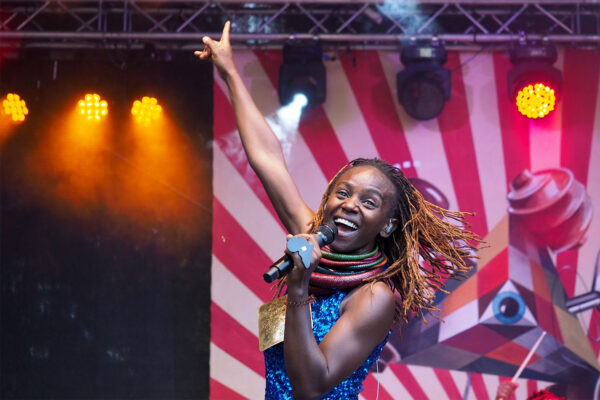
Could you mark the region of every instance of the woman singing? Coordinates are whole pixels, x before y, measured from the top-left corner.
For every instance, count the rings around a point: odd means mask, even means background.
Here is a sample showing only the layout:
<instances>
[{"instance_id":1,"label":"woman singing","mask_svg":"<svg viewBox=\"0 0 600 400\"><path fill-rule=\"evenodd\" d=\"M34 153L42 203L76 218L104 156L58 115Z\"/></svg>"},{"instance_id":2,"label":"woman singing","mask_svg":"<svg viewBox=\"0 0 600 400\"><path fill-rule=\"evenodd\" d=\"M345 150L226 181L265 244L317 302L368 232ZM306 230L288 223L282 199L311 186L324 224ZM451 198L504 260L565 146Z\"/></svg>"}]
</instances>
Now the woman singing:
<instances>
[{"instance_id":1,"label":"woman singing","mask_svg":"<svg viewBox=\"0 0 600 400\"><path fill-rule=\"evenodd\" d=\"M380 354L395 320L405 320L414 315L422 317L424 311L436 310L433 304L434 293L442 287L442 279L466 272L465 258L472 256L478 237L450 219L462 222L463 214L442 209L427 202L398 169L379 159L357 159L342 168L325 189L321 204L316 212L310 209L302 198L286 166L280 143L251 98L234 64L229 38L230 25L226 22L220 42L204 37L205 49L195 53L201 60L211 59L227 85L242 142L250 164L260 179L281 221L291 235L304 239L313 247L309 263L305 265L299 254L285 249L294 261L294 267L285 279L287 294L285 314L284 341L267 349L264 353L266 365L266 399L357 399L369 370ZM330 245L320 249L312 232L319 226L328 223L337 225L338 235Z\"/></svg>"}]
</instances>

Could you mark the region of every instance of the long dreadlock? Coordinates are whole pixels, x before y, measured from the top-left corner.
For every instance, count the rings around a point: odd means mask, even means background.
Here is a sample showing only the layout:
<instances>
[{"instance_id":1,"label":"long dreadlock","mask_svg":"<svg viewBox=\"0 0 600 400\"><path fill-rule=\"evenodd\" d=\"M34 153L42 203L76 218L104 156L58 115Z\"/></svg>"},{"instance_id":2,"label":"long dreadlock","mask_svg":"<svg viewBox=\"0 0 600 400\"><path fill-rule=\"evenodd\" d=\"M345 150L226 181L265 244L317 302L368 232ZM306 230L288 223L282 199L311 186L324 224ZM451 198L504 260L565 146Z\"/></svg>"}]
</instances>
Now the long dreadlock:
<instances>
[{"instance_id":1,"label":"long dreadlock","mask_svg":"<svg viewBox=\"0 0 600 400\"><path fill-rule=\"evenodd\" d=\"M325 206L338 179L346 170L359 166L370 166L378 169L394 184L396 191L396 200L392 217L399 219L399 227L387 238L378 237L379 244L391 264L386 270L365 281L372 283L382 281L388 283L392 289L401 296L401 303L396 303L396 317L400 317L406 321L411 312L424 319L424 311L440 311L433 303L436 291L440 290L447 293L443 288L443 281L448 278L463 278L469 269L465 260L475 257L477 247L474 243L481 242L481 237L467 229L470 225L466 223L465 216L474 214L447 210L426 201L421 194L398 169L382 160L358 158L352 161L338 172L330 182L324 194L319 208L313 218L311 225L311 232L323 223ZM422 257L424 264L419 263Z\"/></svg>"}]
</instances>

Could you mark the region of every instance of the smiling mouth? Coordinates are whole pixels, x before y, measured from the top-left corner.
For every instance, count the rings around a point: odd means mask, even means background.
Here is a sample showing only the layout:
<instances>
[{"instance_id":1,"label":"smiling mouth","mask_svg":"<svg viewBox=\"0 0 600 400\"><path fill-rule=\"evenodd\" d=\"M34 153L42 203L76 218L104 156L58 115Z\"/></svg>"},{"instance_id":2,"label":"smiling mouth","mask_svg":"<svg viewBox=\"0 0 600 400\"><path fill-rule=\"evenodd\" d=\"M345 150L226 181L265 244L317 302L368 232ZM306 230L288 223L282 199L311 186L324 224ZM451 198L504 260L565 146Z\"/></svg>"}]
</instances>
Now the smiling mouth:
<instances>
[{"instance_id":1,"label":"smiling mouth","mask_svg":"<svg viewBox=\"0 0 600 400\"><path fill-rule=\"evenodd\" d=\"M354 223L346 219L339 217L337 218L335 218L334 221L336 224L343 225L350 228L354 230L358 230L358 226Z\"/></svg>"}]
</instances>

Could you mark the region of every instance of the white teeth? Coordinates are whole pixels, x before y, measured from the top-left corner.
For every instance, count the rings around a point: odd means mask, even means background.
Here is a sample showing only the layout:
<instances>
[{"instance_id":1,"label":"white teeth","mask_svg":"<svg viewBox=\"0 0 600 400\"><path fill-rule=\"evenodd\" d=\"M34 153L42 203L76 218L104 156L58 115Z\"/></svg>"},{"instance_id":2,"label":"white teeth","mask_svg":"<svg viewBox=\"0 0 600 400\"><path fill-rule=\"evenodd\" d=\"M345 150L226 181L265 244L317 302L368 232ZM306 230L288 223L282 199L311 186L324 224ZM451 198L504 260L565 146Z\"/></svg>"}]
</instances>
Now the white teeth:
<instances>
[{"instance_id":1,"label":"white teeth","mask_svg":"<svg viewBox=\"0 0 600 400\"><path fill-rule=\"evenodd\" d=\"M352 222L346 219L342 218L337 218L333 221L336 223L342 224L347 226L353 229L358 229L358 226Z\"/></svg>"}]
</instances>

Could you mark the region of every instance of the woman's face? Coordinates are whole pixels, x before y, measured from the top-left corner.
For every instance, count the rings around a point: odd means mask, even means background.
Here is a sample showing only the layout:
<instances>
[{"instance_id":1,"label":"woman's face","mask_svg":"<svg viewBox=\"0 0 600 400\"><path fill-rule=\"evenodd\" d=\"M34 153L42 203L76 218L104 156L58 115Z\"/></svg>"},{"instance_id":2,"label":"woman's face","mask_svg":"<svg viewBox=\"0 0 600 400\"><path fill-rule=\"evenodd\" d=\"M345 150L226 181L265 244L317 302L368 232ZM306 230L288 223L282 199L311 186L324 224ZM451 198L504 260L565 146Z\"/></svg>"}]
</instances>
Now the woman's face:
<instances>
[{"instance_id":1,"label":"woman's face","mask_svg":"<svg viewBox=\"0 0 600 400\"><path fill-rule=\"evenodd\" d=\"M372 250L375 246L377 235L389 236L385 229L389 222L396 193L394 185L383 173L373 166L357 166L349 169L342 174L333 187L326 204L325 213L325 221L333 221L338 229L338 235L336 239L330 246L333 251L348 254L363 254ZM396 219L392 219L395 228L397 222Z\"/></svg>"}]
</instances>

